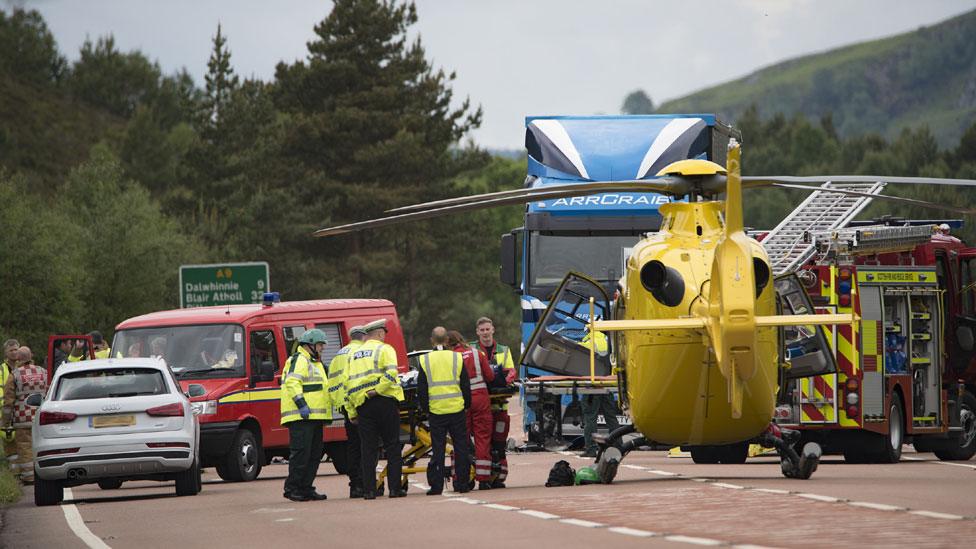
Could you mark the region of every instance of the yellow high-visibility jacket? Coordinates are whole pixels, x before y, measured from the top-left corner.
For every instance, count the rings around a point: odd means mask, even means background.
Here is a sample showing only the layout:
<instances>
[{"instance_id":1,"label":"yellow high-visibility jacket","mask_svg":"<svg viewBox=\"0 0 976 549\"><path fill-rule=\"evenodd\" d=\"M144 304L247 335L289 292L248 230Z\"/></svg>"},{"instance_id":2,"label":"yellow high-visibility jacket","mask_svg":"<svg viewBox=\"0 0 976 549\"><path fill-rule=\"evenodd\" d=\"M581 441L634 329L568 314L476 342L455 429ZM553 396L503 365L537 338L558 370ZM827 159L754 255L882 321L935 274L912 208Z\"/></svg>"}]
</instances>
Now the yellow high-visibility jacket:
<instances>
[{"instance_id":1,"label":"yellow high-visibility jacket","mask_svg":"<svg viewBox=\"0 0 976 549\"><path fill-rule=\"evenodd\" d=\"M461 386L461 371L463 367L463 359L461 354L453 351L441 350L436 350L421 356L420 365L427 382L430 413L436 415L445 415L459 412L464 409L464 398Z\"/></svg>"},{"instance_id":2,"label":"yellow high-visibility jacket","mask_svg":"<svg viewBox=\"0 0 976 549\"><path fill-rule=\"evenodd\" d=\"M367 340L357 349L350 356L346 370L346 378L343 384L343 390L346 396L345 406L350 419L358 416L356 409L364 403L370 390L375 390L377 394L394 398L402 402L404 398L402 389L397 378L397 359L395 349L379 340Z\"/></svg>"},{"instance_id":3,"label":"yellow high-visibility jacket","mask_svg":"<svg viewBox=\"0 0 976 549\"><path fill-rule=\"evenodd\" d=\"M308 420L331 420L332 414L327 386L327 378L324 367L319 360L313 360L310 354L305 348L300 346L295 354L290 357L283 372L283 383L280 400L281 420L281 425L302 419L295 400L300 397L304 399L311 412Z\"/></svg>"},{"instance_id":4,"label":"yellow high-visibility jacket","mask_svg":"<svg viewBox=\"0 0 976 549\"><path fill-rule=\"evenodd\" d=\"M350 356L357 349L362 346L363 342L358 340L352 340L349 344L340 349L328 366L328 390L332 404L333 418L338 418L342 413L346 397L344 386Z\"/></svg>"}]
</instances>

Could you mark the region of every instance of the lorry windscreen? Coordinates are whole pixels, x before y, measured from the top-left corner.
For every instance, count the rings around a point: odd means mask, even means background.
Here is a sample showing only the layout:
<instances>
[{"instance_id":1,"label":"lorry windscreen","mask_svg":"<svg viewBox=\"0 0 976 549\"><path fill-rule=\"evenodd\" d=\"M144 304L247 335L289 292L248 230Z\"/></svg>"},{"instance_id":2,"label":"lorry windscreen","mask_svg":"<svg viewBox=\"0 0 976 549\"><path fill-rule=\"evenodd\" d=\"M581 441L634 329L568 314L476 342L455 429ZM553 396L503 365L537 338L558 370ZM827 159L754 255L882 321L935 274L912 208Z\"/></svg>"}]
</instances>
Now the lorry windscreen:
<instances>
[{"instance_id":1,"label":"lorry windscreen","mask_svg":"<svg viewBox=\"0 0 976 549\"><path fill-rule=\"evenodd\" d=\"M161 356L179 379L237 377L245 375L244 360L243 328L239 325L225 324L215 325L173 326L126 329L116 332L112 347L112 354L116 357L140 357Z\"/></svg>"},{"instance_id":2,"label":"lorry windscreen","mask_svg":"<svg viewBox=\"0 0 976 549\"><path fill-rule=\"evenodd\" d=\"M591 234L583 236L573 234L543 233L534 231L530 233L528 274L529 286L526 290L529 294L543 299L552 293L568 272L573 271L587 275L602 283L605 289L612 292L617 281L624 271L625 263L633 246L641 239L638 235L628 235L613 234L609 235Z\"/></svg>"}]
</instances>

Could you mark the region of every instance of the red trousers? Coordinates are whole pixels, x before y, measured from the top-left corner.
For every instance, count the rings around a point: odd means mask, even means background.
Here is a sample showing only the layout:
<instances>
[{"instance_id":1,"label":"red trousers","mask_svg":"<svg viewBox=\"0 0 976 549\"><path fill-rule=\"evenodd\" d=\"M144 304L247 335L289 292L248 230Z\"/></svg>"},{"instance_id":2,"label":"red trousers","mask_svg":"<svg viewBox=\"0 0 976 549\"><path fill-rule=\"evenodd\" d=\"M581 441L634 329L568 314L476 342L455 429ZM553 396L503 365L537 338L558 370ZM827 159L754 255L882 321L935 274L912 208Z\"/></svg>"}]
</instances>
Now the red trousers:
<instances>
[{"instance_id":1,"label":"red trousers","mask_svg":"<svg viewBox=\"0 0 976 549\"><path fill-rule=\"evenodd\" d=\"M496 481L500 482L504 482L507 477L508 467L506 453L507 440L509 435L510 427L510 417L507 410L503 409L501 410L496 410L492 412L492 423L493 425L491 439L492 454L493 460L492 467L497 473Z\"/></svg>"},{"instance_id":2,"label":"red trousers","mask_svg":"<svg viewBox=\"0 0 976 549\"><path fill-rule=\"evenodd\" d=\"M470 436L474 439L475 459L475 480L480 482L490 480L491 472L491 446L493 421L488 394L481 395L472 391L472 399L471 406L467 413L467 429Z\"/></svg>"}]
</instances>

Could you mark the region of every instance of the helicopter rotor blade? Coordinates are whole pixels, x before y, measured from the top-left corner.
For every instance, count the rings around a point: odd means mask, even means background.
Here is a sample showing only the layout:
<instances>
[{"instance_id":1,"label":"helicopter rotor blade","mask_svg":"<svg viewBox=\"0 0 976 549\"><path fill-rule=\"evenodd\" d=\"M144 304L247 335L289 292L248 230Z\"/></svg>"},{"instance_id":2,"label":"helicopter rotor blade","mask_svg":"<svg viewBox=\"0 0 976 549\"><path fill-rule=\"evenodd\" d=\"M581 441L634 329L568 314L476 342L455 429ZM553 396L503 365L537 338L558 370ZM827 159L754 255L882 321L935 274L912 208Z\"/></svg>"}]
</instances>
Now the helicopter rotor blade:
<instances>
[{"instance_id":1,"label":"helicopter rotor blade","mask_svg":"<svg viewBox=\"0 0 976 549\"><path fill-rule=\"evenodd\" d=\"M398 213L478 202L500 198L520 196L527 196L533 193L547 193L561 191L577 191L579 195L595 193L586 192L597 188L600 192L617 191L671 192L677 184L676 178L664 177L658 179L640 180L630 180L576 183L517 189L452 198L399 207L388 210L384 213Z\"/></svg>"},{"instance_id":2,"label":"helicopter rotor blade","mask_svg":"<svg viewBox=\"0 0 976 549\"><path fill-rule=\"evenodd\" d=\"M482 200L431 208L418 211L320 229L314 232L312 236L321 237L333 236L351 232L382 227L458 213L551 199L597 194L614 190L625 190L629 192L666 192L676 182L669 177L655 180L628 182L605 182L577 185L560 186L559 191L544 187L532 189L523 189L522 193L515 195L507 191L503 191L504 195L498 198L494 192L482 196Z\"/></svg>"},{"instance_id":3,"label":"helicopter rotor blade","mask_svg":"<svg viewBox=\"0 0 976 549\"><path fill-rule=\"evenodd\" d=\"M969 215L976 215L976 209L942 204L924 201L916 199L886 195L875 194L864 192L845 189L841 189L826 187L817 187L805 185L780 183L772 183L767 186L782 188L797 189L807 191L821 191L840 194L858 196L863 196L885 201L902 203L916 206L936 209Z\"/></svg>"},{"instance_id":4,"label":"helicopter rotor blade","mask_svg":"<svg viewBox=\"0 0 976 549\"><path fill-rule=\"evenodd\" d=\"M976 180L916 177L900 177L869 175L838 175L834 176L742 176L743 187L750 188L780 184L821 184L830 182L837 183L870 183L881 182L893 184L934 185L971 187L976 187Z\"/></svg>"}]
</instances>

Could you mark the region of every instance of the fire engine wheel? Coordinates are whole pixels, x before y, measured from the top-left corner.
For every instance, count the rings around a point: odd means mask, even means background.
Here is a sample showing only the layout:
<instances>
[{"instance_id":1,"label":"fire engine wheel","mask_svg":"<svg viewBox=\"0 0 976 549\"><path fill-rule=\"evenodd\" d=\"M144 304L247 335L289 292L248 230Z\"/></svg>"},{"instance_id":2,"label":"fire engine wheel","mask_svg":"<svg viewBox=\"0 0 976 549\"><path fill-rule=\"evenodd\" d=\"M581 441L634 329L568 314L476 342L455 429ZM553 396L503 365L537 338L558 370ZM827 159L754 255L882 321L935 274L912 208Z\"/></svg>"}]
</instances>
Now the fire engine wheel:
<instances>
[{"instance_id":1,"label":"fire engine wheel","mask_svg":"<svg viewBox=\"0 0 976 549\"><path fill-rule=\"evenodd\" d=\"M230 449L221 463L216 466L217 472L221 479L232 482L251 481L258 477L262 467L260 458L261 450L252 431L245 429L239 429L235 435Z\"/></svg>"},{"instance_id":2,"label":"fire engine wheel","mask_svg":"<svg viewBox=\"0 0 976 549\"><path fill-rule=\"evenodd\" d=\"M876 462L883 463L897 463L900 459L902 451L902 446L904 442L904 415L903 408L900 397L893 396L889 412L889 432L888 436L884 438L884 446L877 456Z\"/></svg>"},{"instance_id":3,"label":"fire engine wheel","mask_svg":"<svg viewBox=\"0 0 976 549\"><path fill-rule=\"evenodd\" d=\"M934 453L940 460L947 461L965 461L971 459L976 453L976 399L971 392L966 392L961 399L960 416L960 424L963 428L963 432L958 445L951 448L936 448Z\"/></svg>"}]
</instances>

